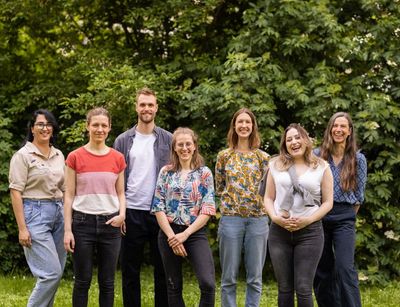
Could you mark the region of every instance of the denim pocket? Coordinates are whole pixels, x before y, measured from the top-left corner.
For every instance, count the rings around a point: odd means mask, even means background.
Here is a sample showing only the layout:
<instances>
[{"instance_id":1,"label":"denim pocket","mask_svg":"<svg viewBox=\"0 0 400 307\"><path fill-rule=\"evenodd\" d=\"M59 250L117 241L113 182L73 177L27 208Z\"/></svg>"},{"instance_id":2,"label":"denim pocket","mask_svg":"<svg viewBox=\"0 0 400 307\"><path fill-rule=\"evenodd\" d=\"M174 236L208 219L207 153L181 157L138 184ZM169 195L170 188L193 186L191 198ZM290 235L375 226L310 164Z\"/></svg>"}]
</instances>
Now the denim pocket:
<instances>
[{"instance_id":1,"label":"denim pocket","mask_svg":"<svg viewBox=\"0 0 400 307\"><path fill-rule=\"evenodd\" d=\"M24 214L25 222L28 226L36 217L40 216L40 208L36 201L26 200L24 200L23 205Z\"/></svg>"}]
</instances>

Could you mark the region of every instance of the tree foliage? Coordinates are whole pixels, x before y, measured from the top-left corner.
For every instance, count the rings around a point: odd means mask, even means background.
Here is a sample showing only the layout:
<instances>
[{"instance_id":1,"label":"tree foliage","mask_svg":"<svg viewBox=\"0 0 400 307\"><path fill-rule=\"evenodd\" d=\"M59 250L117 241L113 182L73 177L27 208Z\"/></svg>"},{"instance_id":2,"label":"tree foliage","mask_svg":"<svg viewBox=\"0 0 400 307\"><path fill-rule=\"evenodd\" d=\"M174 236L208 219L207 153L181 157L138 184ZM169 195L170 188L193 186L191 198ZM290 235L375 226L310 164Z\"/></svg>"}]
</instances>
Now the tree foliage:
<instances>
[{"instance_id":1,"label":"tree foliage","mask_svg":"<svg viewBox=\"0 0 400 307\"><path fill-rule=\"evenodd\" d=\"M400 275L400 233L398 201L400 197L400 182L396 180L400 170L399 118L400 76L400 6L398 0L312 0L302 1L288 0L230 1L216 0L90 1L2 0L0 4L0 96L2 107L0 133L2 146L1 161L0 213L4 221L0 226L0 236L6 245L0 248L2 263L0 270L8 273L24 262L17 244L16 231L7 190L8 161L13 150L17 149L25 133L24 127L29 114L38 107L50 108L59 118L62 129L59 146L65 154L85 142L84 116L89 108L99 105L108 107L113 117L113 128L109 142L135 122L134 103L136 89L146 85L158 90L160 107L157 119L159 125L171 130L179 126L190 126L199 133L203 153L212 169L216 154L224 145L231 116L239 107L248 106L256 113L263 141L263 149L272 154L277 153L281 132L290 122L300 122L319 145L330 115L340 110L349 112L355 121L360 147L367 157L369 172L365 205L361 208L357 226L356 260L363 278L373 282L381 282ZM216 251L216 220L210 224L212 247Z\"/></svg>"}]
</instances>

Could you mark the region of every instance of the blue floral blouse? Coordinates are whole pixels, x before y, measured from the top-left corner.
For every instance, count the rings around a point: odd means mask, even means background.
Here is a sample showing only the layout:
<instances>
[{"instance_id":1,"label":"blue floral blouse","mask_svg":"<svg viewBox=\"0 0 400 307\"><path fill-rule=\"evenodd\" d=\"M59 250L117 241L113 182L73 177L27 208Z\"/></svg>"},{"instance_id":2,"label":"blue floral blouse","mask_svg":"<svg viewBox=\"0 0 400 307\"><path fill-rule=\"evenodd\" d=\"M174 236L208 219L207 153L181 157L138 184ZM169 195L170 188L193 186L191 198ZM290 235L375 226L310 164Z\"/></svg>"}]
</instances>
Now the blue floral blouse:
<instances>
[{"instance_id":1,"label":"blue floral blouse","mask_svg":"<svg viewBox=\"0 0 400 307\"><path fill-rule=\"evenodd\" d=\"M180 172L169 171L169 166L165 166L160 171L157 182L155 192L151 209L151 213L164 211L170 223L188 226L193 223L200 214L210 215L213 216L216 212L214 196L214 186L212 173L208 167L204 166L190 172L184 181L181 181Z\"/></svg>"}]
</instances>

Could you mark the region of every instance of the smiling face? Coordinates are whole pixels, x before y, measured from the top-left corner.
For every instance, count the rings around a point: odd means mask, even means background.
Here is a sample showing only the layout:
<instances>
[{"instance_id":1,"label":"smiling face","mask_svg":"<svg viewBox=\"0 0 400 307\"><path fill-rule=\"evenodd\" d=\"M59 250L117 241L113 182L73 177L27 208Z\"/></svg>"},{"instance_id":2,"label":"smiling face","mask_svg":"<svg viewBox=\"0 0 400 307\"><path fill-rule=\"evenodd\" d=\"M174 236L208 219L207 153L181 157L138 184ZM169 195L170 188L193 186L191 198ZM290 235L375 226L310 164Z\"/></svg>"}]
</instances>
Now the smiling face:
<instances>
[{"instance_id":1,"label":"smiling face","mask_svg":"<svg viewBox=\"0 0 400 307\"><path fill-rule=\"evenodd\" d=\"M285 139L285 143L287 151L293 158L303 158L306 150L306 145L304 140L298 130L294 128L292 128L287 131Z\"/></svg>"},{"instance_id":2,"label":"smiling face","mask_svg":"<svg viewBox=\"0 0 400 307\"><path fill-rule=\"evenodd\" d=\"M241 113L241 114L237 116L235 123L235 131L239 138L246 139L250 136L253 130L253 124L250 115L246 113Z\"/></svg>"},{"instance_id":3,"label":"smiling face","mask_svg":"<svg viewBox=\"0 0 400 307\"><path fill-rule=\"evenodd\" d=\"M111 126L109 118L105 115L93 115L95 116L91 116L86 128L89 133L89 140L98 143L105 142L111 129Z\"/></svg>"},{"instance_id":4,"label":"smiling face","mask_svg":"<svg viewBox=\"0 0 400 307\"><path fill-rule=\"evenodd\" d=\"M183 133L176 135L176 140L175 144L174 149L178 157L181 164L184 163L191 162L193 155L196 150L196 147L192 137L190 134Z\"/></svg>"},{"instance_id":5,"label":"smiling face","mask_svg":"<svg viewBox=\"0 0 400 307\"><path fill-rule=\"evenodd\" d=\"M41 143L45 143L49 144L51 138L53 134L53 124L49 122L43 114L38 114L40 115L37 115L36 119L32 127L31 126L31 131L33 135L33 142Z\"/></svg>"},{"instance_id":6,"label":"smiling face","mask_svg":"<svg viewBox=\"0 0 400 307\"><path fill-rule=\"evenodd\" d=\"M331 130L331 134L333 141L337 144L345 144L347 139L351 134L351 129L348 120L344 117L337 117L334 122Z\"/></svg>"},{"instance_id":7,"label":"smiling face","mask_svg":"<svg viewBox=\"0 0 400 307\"><path fill-rule=\"evenodd\" d=\"M151 95L140 94L137 99L136 106L136 111L138 115L138 121L144 123L144 124L148 124L153 122L156 115L158 109L158 105L155 96Z\"/></svg>"}]
</instances>

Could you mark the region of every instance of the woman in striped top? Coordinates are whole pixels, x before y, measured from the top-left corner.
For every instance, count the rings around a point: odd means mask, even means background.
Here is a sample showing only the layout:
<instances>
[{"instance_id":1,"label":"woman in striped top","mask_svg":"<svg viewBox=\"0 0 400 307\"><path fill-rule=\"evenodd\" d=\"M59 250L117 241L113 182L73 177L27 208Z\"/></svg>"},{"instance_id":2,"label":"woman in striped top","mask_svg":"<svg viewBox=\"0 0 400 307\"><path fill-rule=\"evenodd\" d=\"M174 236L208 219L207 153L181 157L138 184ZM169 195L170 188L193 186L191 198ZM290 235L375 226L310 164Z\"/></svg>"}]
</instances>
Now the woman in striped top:
<instances>
[{"instance_id":1,"label":"woman in striped top","mask_svg":"<svg viewBox=\"0 0 400 307\"><path fill-rule=\"evenodd\" d=\"M121 240L121 234L120 229L124 222L125 218L124 171L126 165L123 155L105 144L106 139L111 128L111 119L107 110L103 108L95 108L87 113L87 130L89 134L89 142L69 154L66 161L66 186L64 211L65 221L64 245L66 250L73 253L74 270L75 280L73 292L73 306L88 306L88 291L90 287L95 250L98 264L99 298L100 306L113 306L114 296L114 280Z\"/></svg>"}]
</instances>

